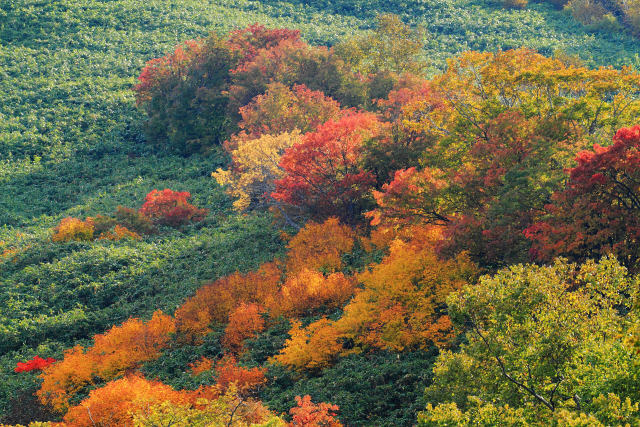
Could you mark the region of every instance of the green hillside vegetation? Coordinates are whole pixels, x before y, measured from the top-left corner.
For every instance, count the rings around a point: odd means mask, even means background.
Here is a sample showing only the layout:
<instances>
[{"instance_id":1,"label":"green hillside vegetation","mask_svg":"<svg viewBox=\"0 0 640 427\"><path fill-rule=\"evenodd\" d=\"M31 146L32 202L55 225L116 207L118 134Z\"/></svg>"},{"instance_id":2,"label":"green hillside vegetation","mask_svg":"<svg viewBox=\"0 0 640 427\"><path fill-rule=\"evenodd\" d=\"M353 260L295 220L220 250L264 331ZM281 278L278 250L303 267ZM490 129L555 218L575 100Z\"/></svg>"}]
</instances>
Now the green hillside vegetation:
<instances>
[{"instance_id":1,"label":"green hillside vegetation","mask_svg":"<svg viewBox=\"0 0 640 427\"><path fill-rule=\"evenodd\" d=\"M629 34L593 31L547 3L531 3L525 10L506 10L497 2L477 0L302 1L188 0L4 0L0 5L0 421L36 389L37 377L13 373L16 363L43 353L62 360L63 351L77 344L88 345L92 336L132 317L149 318L156 309L170 314L203 284L238 271L249 271L283 253L286 244L270 213L253 211L243 215L233 211L233 201L211 177L212 172L229 164L228 154L217 148L206 154L183 156L145 145L143 114L136 106L132 89L146 61L163 55L183 41L254 24L298 29L308 43L333 45L349 37L371 31L378 13L395 13L409 24L426 27L424 56L430 76L445 68L447 59L466 50L493 51L527 47L549 56L556 54L580 58L587 66L640 66L640 41ZM406 425L415 422L417 412L424 408L423 390L428 383L437 350L431 348L427 352L352 354L319 375L299 374L273 366L266 376L272 380L261 396L264 403L278 413L288 411L295 396L315 392L322 401L340 400L342 421L349 425L372 423ZM139 209L150 190L166 188L192 193L192 204L210 210L206 220L177 229L162 227L159 233L135 240L52 243L51 230L63 217L84 217L113 212L119 205ZM217 342L165 350L161 358L144 367L146 373L171 385L195 388L200 384L185 373L185 366L205 354L217 353ZM274 325L249 342L244 364L258 366L285 344L290 324ZM347 270L356 270L381 255L366 253L357 247L345 255ZM381 385L372 395L359 378ZM402 409L387 402L404 399L408 402ZM338 318L340 309L329 314Z\"/></svg>"}]
</instances>

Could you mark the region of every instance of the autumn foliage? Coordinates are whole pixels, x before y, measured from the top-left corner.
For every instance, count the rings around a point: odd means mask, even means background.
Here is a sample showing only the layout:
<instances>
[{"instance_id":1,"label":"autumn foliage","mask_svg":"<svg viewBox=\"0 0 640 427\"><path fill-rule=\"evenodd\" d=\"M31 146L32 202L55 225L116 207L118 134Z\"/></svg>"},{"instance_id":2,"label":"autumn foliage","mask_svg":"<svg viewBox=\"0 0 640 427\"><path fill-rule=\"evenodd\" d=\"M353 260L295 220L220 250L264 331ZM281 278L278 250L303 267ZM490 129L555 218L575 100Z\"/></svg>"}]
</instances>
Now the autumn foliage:
<instances>
[{"instance_id":1,"label":"autumn foliage","mask_svg":"<svg viewBox=\"0 0 640 427\"><path fill-rule=\"evenodd\" d=\"M25 372L38 371L43 369L56 362L55 358L44 358L44 359L39 356L36 356L30 360L26 362L18 362L14 371L15 373Z\"/></svg>"},{"instance_id":2,"label":"autumn foliage","mask_svg":"<svg viewBox=\"0 0 640 427\"><path fill-rule=\"evenodd\" d=\"M295 398L297 405L289 411L292 418L291 426L300 427L341 427L342 425L336 417L339 406L323 402L315 405L308 394L302 397L298 396Z\"/></svg>"},{"instance_id":3,"label":"autumn foliage","mask_svg":"<svg viewBox=\"0 0 640 427\"><path fill-rule=\"evenodd\" d=\"M423 43L421 30L404 25L396 16L381 15L378 30L331 47L306 44L297 31L254 26L189 42L146 65L135 88L138 105L147 112L146 138L159 149L174 150L186 155L221 145L232 161L212 174L241 211L269 209L276 226L286 222L286 251L253 271L239 271L202 286L169 316L157 311L148 322L133 318L94 337L93 346L67 348L62 361L38 358L18 363L15 372L42 371L38 399L64 416L65 425L170 425L177 419L185 425L231 425L233 420L284 423L254 399L259 391L276 403L269 387L285 387L284 383L322 384L324 371L338 372L351 362L380 356L428 358L431 351L441 354L433 372L439 386L428 389L443 405L429 408L419 421L466 425L485 416L491 426L507 419L515 425L537 403L543 409L615 406L607 423L634 418L639 406L631 400L638 387L626 377L605 375L590 362L618 360L621 373L637 379L640 366L629 354L637 355L638 324L635 289L623 285L626 270L608 256L599 265L587 260L613 254L631 271L638 271L640 234L640 125L629 127L640 115L640 75L631 68L590 68L525 49L492 52L467 52L449 60L445 71L428 79L419 74L427 68L421 57ZM137 239L168 226L177 228L204 220L209 212L190 203L191 193L154 189L139 210L121 207L109 216L63 219L53 231L52 242ZM336 417L337 405L312 402L309 396L297 397L290 426L342 426ZM152 369L179 371L186 386L216 385L180 391L141 376L155 359ZM165 366L165 357L184 362L185 366ZM622 394L603 395L615 382ZM556 256L584 262L582 269L568 263ZM524 266L531 260L555 267ZM506 1L519 8L524 1Z\"/></svg>"},{"instance_id":4,"label":"autumn foliage","mask_svg":"<svg viewBox=\"0 0 640 427\"><path fill-rule=\"evenodd\" d=\"M322 309L327 310L340 308L355 293L355 281L341 273L334 273L327 276L317 271L305 269L295 274L289 276L282 286L271 311L273 315L281 314L288 317L297 317L309 315L316 313Z\"/></svg>"},{"instance_id":5,"label":"autumn foliage","mask_svg":"<svg viewBox=\"0 0 640 427\"><path fill-rule=\"evenodd\" d=\"M163 348L169 342L169 336L175 329L173 319L158 310L149 321L145 322L135 318L130 319L119 326L115 326L103 334L95 335L93 347L86 349L78 345L66 351L63 359L56 363L44 369L42 374L43 382L38 394L41 401L59 411L64 411L68 406L69 399L86 386L93 384L95 380L108 381L139 366L143 362L159 357Z\"/></svg>"},{"instance_id":6,"label":"autumn foliage","mask_svg":"<svg viewBox=\"0 0 640 427\"><path fill-rule=\"evenodd\" d=\"M114 227L113 231L109 231L101 233L97 240L113 240L115 241L124 239L141 240L142 237L137 233L130 230L125 227L118 224Z\"/></svg>"},{"instance_id":7,"label":"autumn foliage","mask_svg":"<svg viewBox=\"0 0 640 427\"><path fill-rule=\"evenodd\" d=\"M450 320L446 314L446 297L476 277L477 269L464 253L451 260L440 259L435 252L435 244L439 236L438 230L430 227L422 230L415 229L411 238L406 241L398 239L392 243L389 255L379 264L370 266L369 270L358 275L357 280L364 285L344 307L342 316L334 322L324 318L303 328L299 322L294 322L284 349L273 359L296 369L321 369L331 364L340 354L375 349L402 351L419 348L426 348L431 344L446 345L454 336Z\"/></svg>"},{"instance_id":8,"label":"autumn foliage","mask_svg":"<svg viewBox=\"0 0 640 427\"><path fill-rule=\"evenodd\" d=\"M71 427L89 427L97 425L110 426L118 426L133 425L134 414L148 410L151 406L166 402L183 405L193 404L202 394L197 392L177 391L160 382L147 380L139 375L128 375L118 380L110 382L100 388L91 391L88 397L78 405L70 408L64 418L65 425Z\"/></svg>"},{"instance_id":9,"label":"autumn foliage","mask_svg":"<svg viewBox=\"0 0 640 427\"><path fill-rule=\"evenodd\" d=\"M252 303L263 304L277 294L282 273L279 267L274 263L266 263L257 271L244 274L236 273L199 288L197 292L175 311L176 325L182 339L198 341L202 337L211 331L210 326L213 323L223 324L227 322L230 314L242 303L248 304Z\"/></svg>"},{"instance_id":10,"label":"autumn foliage","mask_svg":"<svg viewBox=\"0 0 640 427\"><path fill-rule=\"evenodd\" d=\"M231 70L232 82L229 88L230 104L231 109L238 109L246 105L254 98L266 92L270 84L277 82L289 87L296 85L304 85L311 90L320 91L345 106L355 106L364 101L366 94L366 90L360 82L358 76L330 49L324 46L311 46L297 38L291 37L282 40L272 47L258 50L251 60L241 62L239 66Z\"/></svg>"},{"instance_id":11,"label":"autumn foliage","mask_svg":"<svg viewBox=\"0 0 640 427\"><path fill-rule=\"evenodd\" d=\"M290 338L286 341L284 349L277 355L273 357L273 361L277 362L294 369L299 370L303 370L318 371L328 367L336 360L339 354L344 349L342 335L333 322L325 318L323 318L312 323L304 328L299 320L292 321L292 326L289 332Z\"/></svg>"},{"instance_id":12,"label":"autumn foliage","mask_svg":"<svg viewBox=\"0 0 640 427\"><path fill-rule=\"evenodd\" d=\"M261 313L264 311L258 304L253 303L249 304L241 303L229 316L229 320L222 341L223 346L232 352L237 353L242 350L244 340L254 337L258 333L262 331L265 327L265 321Z\"/></svg>"},{"instance_id":13,"label":"autumn foliage","mask_svg":"<svg viewBox=\"0 0 640 427\"><path fill-rule=\"evenodd\" d=\"M331 120L304 136L301 142L286 150L279 164L284 172L284 177L276 182L276 191L271 195L277 200L299 208L310 216L324 218L334 215L339 217L344 221L354 221L362 211L367 193L371 190L374 181L372 175L361 168L363 145L368 138L373 138L381 132L383 126L373 114L361 112L352 112L335 121Z\"/></svg>"},{"instance_id":14,"label":"autumn foliage","mask_svg":"<svg viewBox=\"0 0 640 427\"><path fill-rule=\"evenodd\" d=\"M464 253L451 260L440 260L434 250L434 242L411 241L407 243L396 240L391 246L389 255L378 265L358 276L358 280L363 283L364 287L345 308L342 318L337 321L337 326L346 337L350 338L363 348L378 348L401 351L413 348L425 348L431 344L446 345L454 335L446 311L446 297L463 285L472 281L477 273L477 269Z\"/></svg>"},{"instance_id":15,"label":"autumn foliage","mask_svg":"<svg viewBox=\"0 0 640 427\"><path fill-rule=\"evenodd\" d=\"M148 62L139 77L139 84L135 87L137 104L147 112L148 119L145 125L147 138L150 143L160 148L169 149L185 154L206 150L213 145L220 144L225 140L233 126L233 120L227 117L228 97L222 93L228 86L230 80L229 69L236 65L240 54L231 50L224 40L216 35L212 35L206 39L188 41L163 57L154 59Z\"/></svg>"},{"instance_id":16,"label":"autumn foliage","mask_svg":"<svg viewBox=\"0 0 640 427\"><path fill-rule=\"evenodd\" d=\"M605 254L615 254L629 266L634 266L639 258L638 245L640 236L640 126L620 129L616 134L610 147L594 146L593 150L580 152L576 158L577 166L569 170L569 179L565 188L554 193L551 204L547 206L549 216L526 229L525 234L535 242L531 252L537 259L546 261L557 255L570 256L574 259L580 260L599 257Z\"/></svg>"},{"instance_id":17,"label":"autumn foliage","mask_svg":"<svg viewBox=\"0 0 640 427\"><path fill-rule=\"evenodd\" d=\"M77 218L67 217L62 219L59 225L54 228L54 233L52 237L52 241L57 242L82 241L89 241L93 239L94 231L94 227L91 220L87 220L83 221Z\"/></svg>"},{"instance_id":18,"label":"autumn foliage","mask_svg":"<svg viewBox=\"0 0 640 427\"><path fill-rule=\"evenodd\" d=\"M207 372L211 372L213 370L214 362L209 358L203 356L195 362L189 364L190 371L191 375L196 376L203 374Z\"/></svg>"},{"instance_id":19,"label":"autumn foliage","mask_svg":"<svg viewBox=\"0 0 640 427\"><path fill-rule=\"evenodd\" d=\"M146 195L145 202L140 209L140 213L150 218L155 222L159 224L177 227L188 223L201 221L207 216L207 210L198 208L186 201L192 196L189 192L177 192L169 189L165 189L161 191L155 189Z\"/></svg>"},{"instance_id":20,"label":"autumn foliage","mask_svg":"<svg viewBox=\"0 0 640 427\"><path fill-rule=\"evenodd\" d=\"M286 268L288 274L293 275L305 269L320 271L330 273L340 271L343 266L342 256L353 249L355 242L355 234L350 227L340 223L339 219L332 217L321 223L310 221L294 236L290 240L287 245Z\"/></svg>"},{"instance_id":21,"label":"autumn foliage","mask_svg":"<svg viewBox=\"0 0 640 427\"><path fill-rule=\"evenodd\" d=\"M216 365L215 370L218 388L220 389L221 393L225 393L232 384L235 388L238 394L244 396L251 394L266 383L265 373L267 369L261 368L252 368L250 369L238 366L237 361L233 356L225 356Z\"/></svg>"},{"instance_id":22,"label":"autumn foliage","mask_svg":"<svg viewBox=\"0 0 640 427\"><path fill-rule=\"evenodd\" d=\"M107 240L116 241L126 239L137 240L141 240L143 235L147 235L155 233L156 229L150 218L138 210L121 206L118 206L112 216L99 214L94 217L87 217L84 221L77 218L68 217L61 220L60 224L54 228L53 232L52 241L57 242L80 241Z\"/></svg>"},{"instance_id":23,"label":"autumn foliage","mask_svg":"<svg viewBox=\"0 0 640 427\"><path fill-rule=\"evenodd\" d=\"M236 199L233 204L234 208L239 211L247 210L252 208L267 207L274 204L275 200L270 195L275 189L275 181L283 177L284 173L279 164L281 157L287 149L300 141L301 137L297 129L291 132L285 132L277 135L265 134L254 138L240 139L234 142L234 148L230 151L232 162L228 170L219 169L211 174L221 186L227 186L227 192Z\"/></svg>"},{"instance_id":24,"label":"autumn foliage","mask_svg":"<svg viewBox=\"0 0 640 427\"><path fill-rule=\"evenodd\" d=\"M329 120L338 118L341 113L340 104L320 91L310 89L304 85L294 85L290 88L282 83L267 84L267 90L262 94L257 96L238 110L242 118L239 123L240 133L231 140L231 148L235 140L256 137L265 134L277 135L297 130L303 133L315 130L318 126Z\"/></svg>"}]
</instances>

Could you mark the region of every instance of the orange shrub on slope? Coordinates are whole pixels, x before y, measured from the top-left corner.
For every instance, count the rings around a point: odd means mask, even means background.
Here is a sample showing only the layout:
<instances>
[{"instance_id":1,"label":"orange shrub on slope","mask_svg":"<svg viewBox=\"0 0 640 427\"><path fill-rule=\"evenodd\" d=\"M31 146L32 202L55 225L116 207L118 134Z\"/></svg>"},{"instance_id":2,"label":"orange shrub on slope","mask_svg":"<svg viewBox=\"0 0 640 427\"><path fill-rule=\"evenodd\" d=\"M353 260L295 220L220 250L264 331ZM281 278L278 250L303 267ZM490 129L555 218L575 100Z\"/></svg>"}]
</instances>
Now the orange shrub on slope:
<instances>
[{"instance_id":1,"label":"orange shrub on slope","mask_svg":"<svg viewBox=\"0 0 640 427\"><path fill-rule=\"evenodd\" d=\"M229 322L225 330L225 334L222 340L222 345L234 353L238 353L242 350L244 340L254 337L258 333L265 329L265 321L261 314L264 310L257 304L253 303L249 304L242 303L229 315Z\"/></svg>"},{"instance_id":2,"label":"orange shrub on slope","mask_svg":"<svg viewBox=\"0 0 640 427\"><path fill-rule=\"evenodd\" d=\"M235 357L231 356L226 356L217 363L215 370L217 377L217 385L221 393L227 392L233 383L236 390L239 395L245 395L249 394L266 383L265 373L267 368L253 368L249 369L238 366Z\"/></svg>"},{"instance_id":3,"label":"orange shrub on slope","mask_svg":"<svg viewBox=\"0 0 640 427\"><path fill-rule=\"evenodd\" d=\"M308 222L289 242L286 263L286 268L289 275L297 273L304 269L331 272L339 271L342 267L341 255L350 252L354 245L355 234L350 227L341 224L338 218L332 217L322 223Z\"/></svg>"},{"instance_id":4,"label":"orange shrub on slope","mask_svg":"<svg viewBox=\"0 0 640 427\"><path fill-rule=\"evenodd\" d=\"M274 317L280 314L290 317L308 315L316 312L321 308L340 308L355 292L355 282L353 278L347 277L340 273L334 273L326 277L321 273L307 269L303 269L296 274L288 278L283 285L278 296L271 305L270 312Z\"/></svg>"},{"instance_id":5,"label":"orange shrub on slope","mask_svg":"<svg viewBox=\"0 0 640 427\"><path fill-rule=\"evenodd\" d=\"M397 240L392 243L389 255L379 264L373 265L371 269L358 275L358 280L364 287L345 308L343 316L336 322L336 326L346 338L354 340L358 346L365 348L372 347L400 351L415 348L423 348L431 343L442 344L448 341L452 334L450 321L446 315L446 296L473 280L477 273L477 269L464 253L454 259L446 260L439 259L435 252L435 241L429 241L429 233L422 235L416 233L416 238L408 242Z\"/></svg>"},{"instance_id":6,"label":"orange shrub on slope","mask_svg":"<svg viewBox=\"0 0 640 427\"><path fill-rule=\"evenodd\" d=\"M187 201L192 195L188 192L178 192L168 189L160 191L155 189L146 195L145 202L139 212L155 221L154 222L175 227L192 222L197 222L203 220L207 214L207 210L198 208Z\"/></svg>"},{"instance_id":7,"label":"orange shrub on slope","mask_svg":"<svg viewBox=\"0 0 640 427\"><path fill-rule=\"evenodd\" d=\"M113 231L107 231L100 234L98 240L113 240L115 241L124 239L141 240L141 236L135 232L131 231L125 227L120 225L115 225Z\"/></svg>"},{"instance_id":8,"label":"orange shrub on slope","mask_svg":"<svg viewBox=\"0 0 640 427\"><path fill-rule=\"evenodd\" d=\"M78 405L70 408L64 418L65 425L69 427L118 426L132 426L134 414L138 412L143 412L152 406L165 402L182 405L192 403L198 395L197 392L176 391L169 386L159 382L147 380L140 376L130 375L115 381L110 382L103 387L91 391L88 397Z\"/></svg>"},{"instance_id":9,"label":"orange shrub on slope","mask_svg":"<svg viewBox=\"0 0 640 427\"><path fill-rule=\"evenodd\" d=\"M80 346L67 350L62 360L44 369L42 374L43 382L37 394L42 403L51 406L56 410L62 412L68 407L69 399L84 387L93 383L95 378L107 381L138 366L142 362L152 360L160 356L162 348L169 342L169 334L175 331L173 319L158 310L148 322L144 322L136 318L129 319L120 326L115 326L105 333L94 336L94 345L86 351Z\"/></svg>"},{"instance_id":10,"label":"orange shrub on slope","mask_svg":"<svg viewBox=\"0 0 640 427\"><path fill-rule=\"evenodd\" d=\"M342 425L336 417L336 412L340 408L338 406L323 402L315 405L308 394L303 397L296 396L296 400L297 406L290 410L290 415L292 415L292 421L289 426L293 427L342 427Z\"/></svg>"},{"instance_id":11,"label":"orange shrub on slope","mask_svg":"<svg viewBox=\"0 0 640 427\"><path fill-rule=\"evenodd\" d=\"M282 273L276 263L266 263L256 271L243 274L238 273L219 279L213 283L200 287L194 296L190 298L176 310L175 314L177 330L182 338L189 341L197 341L212 330L208 327L213 323L223 323L227 322L229 314L242 303L262 303L275 295L278 291Z\"/></svg>"},{"instance_id":12,"label":"orange shrub on slope","mask_svg":"<svg viewBox=\"0 0 640 427\"><path fill-rule=\"evenodd\" d=\"M334 323L324 317L304 328L301 327L301 323L296 320L292 321L292 327L289 333L291 337L286 342L282 351L271 360L298 370L319 370L331 365L334 360L343 349L340 331L335 327Z\"/></svg>"}]
</instances>

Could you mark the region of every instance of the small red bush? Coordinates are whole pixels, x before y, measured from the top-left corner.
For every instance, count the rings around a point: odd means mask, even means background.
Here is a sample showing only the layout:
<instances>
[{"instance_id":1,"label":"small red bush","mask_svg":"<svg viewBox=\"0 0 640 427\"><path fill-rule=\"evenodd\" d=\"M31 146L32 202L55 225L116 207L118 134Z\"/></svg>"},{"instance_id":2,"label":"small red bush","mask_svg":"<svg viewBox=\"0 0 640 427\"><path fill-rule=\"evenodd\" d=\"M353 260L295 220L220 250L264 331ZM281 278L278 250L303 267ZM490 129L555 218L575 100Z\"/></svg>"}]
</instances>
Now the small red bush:
<instances>
[{"instance_id":1,"label":"small red bush","mask_svg":"<svg viewBox=\"0 0 640 427\"><path fill-rule=\"evenodd\" d=\"M18 373L23 372L29 372L43 369L52 364L56 362L56 359L52 358L48 358L44 359L39 356L35 356L34 358L26 362L18 362L14 372Z\"/></svg>"},{"instance_id":2,"label":"small red bush","mask_svg":"<svg viewBox=\"0 0 640 427\"><path fill-rule=\"evenodd\" d=\"M161 191L154 189L146 197L145 202L139 212L144 215L150 218L156 223L175 227L192 222L197 222L203 220L207 214L208 210L198 208L186 201L192 196L189 192L178 192L168 189Z\"/></svg>"}]
</instances>

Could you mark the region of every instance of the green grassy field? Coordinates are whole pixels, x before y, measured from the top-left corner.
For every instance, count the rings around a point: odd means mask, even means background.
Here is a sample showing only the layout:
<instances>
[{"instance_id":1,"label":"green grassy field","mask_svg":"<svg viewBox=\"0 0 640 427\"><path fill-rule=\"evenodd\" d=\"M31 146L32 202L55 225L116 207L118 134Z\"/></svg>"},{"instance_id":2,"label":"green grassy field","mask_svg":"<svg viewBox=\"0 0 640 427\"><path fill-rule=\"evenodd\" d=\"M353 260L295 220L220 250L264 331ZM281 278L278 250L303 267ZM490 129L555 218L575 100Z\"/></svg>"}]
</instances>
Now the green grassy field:
<instances>
[{"instance_id":1,"label":"green grassy field","mask_svg":"<svg viewBox=\"0 0 640 427\"><path fill-rule=\"evenodd\" d=\"M425 25L429 31L426 53L433 73L445 66L445 59L466 49L493 50L528 46L550 55L557 49L582 57L589 66L639 64L640 42L626 35L589 33L567 15L543 3L534 3L525 11L505 11L496 4L479 0L304 1L178 0L2 0L0 6L0 250L18 249L16 257L0 258L0 414L7 410L16 390L30 387L36 378L12 373L16 362L40 353L60 357L63 350L132 316L149 316L156 308L170 312L204 282L238 270L251 269L281 252L283 245L267 214L234 215L230 201L209 175L227 161L221 153L186 158L150 150L144 143L141 114L136 108L131 88L145 62L162 54L180 41L255 23L301 29L304 38L314 43L331 44L350 34L371 29L377 12L395 12L411 23ZM192 192L194 204L211 210L207 221L180 231L167 231L139 242L104 242L57 244L49 242L50 230L63 217L110 213L119 205L139 208L146 193L156 187ZM276 391L264 399L279 406Z\"/></svg>"}]
</instances>

